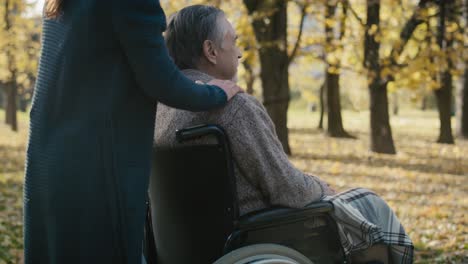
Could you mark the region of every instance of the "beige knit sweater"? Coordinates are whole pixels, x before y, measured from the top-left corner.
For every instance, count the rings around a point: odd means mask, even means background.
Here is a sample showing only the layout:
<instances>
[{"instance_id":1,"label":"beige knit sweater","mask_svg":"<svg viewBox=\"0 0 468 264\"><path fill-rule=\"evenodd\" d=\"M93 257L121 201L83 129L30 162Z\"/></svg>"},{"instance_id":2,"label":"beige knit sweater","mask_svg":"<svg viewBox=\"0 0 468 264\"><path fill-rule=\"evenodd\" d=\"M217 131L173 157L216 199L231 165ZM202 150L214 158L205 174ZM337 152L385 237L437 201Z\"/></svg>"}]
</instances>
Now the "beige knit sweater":
<instances>
[{"instance_id":1,"label":"beige knit sweater","mask_svg":"<svg viewBox=\"0 0 468 264\"><path fill-rule=\"evenodd\" d=\"M156 121L155 146L175 146L179 144L174 137L177 129L203 124L218 124L224 128L230 140L232 154L234 161L234 171L237 183L238 197L241 215L256 210L276 205L296 208L300 208L311 202L320 200L323 196L327 186L316 177L307 175L293 166L284 152L280 142L277 137L273 123L262 104L252 96L242 93L232 98L225 107L214 111L206 112L192 112L171 108L162 104L158 104ZM184 72L189 79L208 82L214 78L197 70L185 70Z\"/></svg>"}]
</instances>

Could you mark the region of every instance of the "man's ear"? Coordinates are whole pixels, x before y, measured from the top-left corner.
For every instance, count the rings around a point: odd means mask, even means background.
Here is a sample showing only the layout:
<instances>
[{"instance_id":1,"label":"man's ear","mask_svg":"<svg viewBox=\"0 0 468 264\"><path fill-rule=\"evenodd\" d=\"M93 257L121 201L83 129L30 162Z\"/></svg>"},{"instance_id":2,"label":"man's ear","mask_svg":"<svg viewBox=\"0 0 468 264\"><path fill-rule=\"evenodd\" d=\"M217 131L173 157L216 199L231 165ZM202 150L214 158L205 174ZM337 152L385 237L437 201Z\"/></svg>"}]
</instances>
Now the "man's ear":
<instances>
[{"instance_id":1,"label":"man's ear","mask_svg":"<svg viewBox=\"0 0 468 264\"><path fill-rule=\"evenodd\" d=\"M213 42L214 41L209 40L205 40L203 43L203 54L207 60L213 64L217 65L217 51Z\"/></svg>"}]
</instances>

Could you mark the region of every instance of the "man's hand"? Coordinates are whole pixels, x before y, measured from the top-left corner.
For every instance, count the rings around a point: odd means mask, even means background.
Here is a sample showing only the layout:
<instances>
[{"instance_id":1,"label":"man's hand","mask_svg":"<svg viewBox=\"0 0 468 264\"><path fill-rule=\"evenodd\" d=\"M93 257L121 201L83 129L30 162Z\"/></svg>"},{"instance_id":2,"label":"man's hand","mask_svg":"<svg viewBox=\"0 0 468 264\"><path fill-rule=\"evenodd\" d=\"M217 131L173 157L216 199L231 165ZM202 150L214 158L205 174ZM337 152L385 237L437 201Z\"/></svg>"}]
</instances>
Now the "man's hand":
<instances>
[{"instance_id":1,"label":"man's hand","mask_svg":"<svg viewBox=\"0 0 468 264\"><path fill-rule=\"evenodd\" d=\"M209 85L214 85L219 87L224 90L227 95L227 99L228 101L236 94L242 92L244 92L243 89L236 85L237 84L233 82L228 80L223 80L215 79L207 83ZM199 82L198 80L197 83Z\"/></svg>"},{"instance_id":2,"label":"man's hand","mask_svg":"<svg viewBox=\"0 0 468 264\"><path fill-rule=\"evenodd\" d=\"M326 185L324 189L324 194L327 196L331 196L337 194L336 190L331 187L328 183L323 183Z\"/></svg>"}]
</instances>

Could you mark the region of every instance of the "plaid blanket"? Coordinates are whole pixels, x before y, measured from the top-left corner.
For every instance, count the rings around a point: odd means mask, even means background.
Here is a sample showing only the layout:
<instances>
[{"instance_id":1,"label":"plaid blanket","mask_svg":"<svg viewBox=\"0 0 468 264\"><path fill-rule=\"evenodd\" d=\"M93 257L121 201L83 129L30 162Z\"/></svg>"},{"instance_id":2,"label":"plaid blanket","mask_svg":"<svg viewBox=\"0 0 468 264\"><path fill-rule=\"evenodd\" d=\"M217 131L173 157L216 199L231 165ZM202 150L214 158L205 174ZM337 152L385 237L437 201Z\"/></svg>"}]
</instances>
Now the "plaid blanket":
<instances>
[{"instance_id":1,"label":"plaid blanket","mask_svg":"<svg viewBox=\"0 0 468 264\"><path fill-rule=\"evenodd\" d=\"M345 252L348 256L353 251L362 250L378 243L389 245L389 256L393 263L413 263L413 245L411 240L396 216L386 202L373 192L367 189L357 188L331 196L327 196L322 200L331 202L334 206L334 212L332 216L337 223L341 242Z\"/></svg>"}]
</instances>

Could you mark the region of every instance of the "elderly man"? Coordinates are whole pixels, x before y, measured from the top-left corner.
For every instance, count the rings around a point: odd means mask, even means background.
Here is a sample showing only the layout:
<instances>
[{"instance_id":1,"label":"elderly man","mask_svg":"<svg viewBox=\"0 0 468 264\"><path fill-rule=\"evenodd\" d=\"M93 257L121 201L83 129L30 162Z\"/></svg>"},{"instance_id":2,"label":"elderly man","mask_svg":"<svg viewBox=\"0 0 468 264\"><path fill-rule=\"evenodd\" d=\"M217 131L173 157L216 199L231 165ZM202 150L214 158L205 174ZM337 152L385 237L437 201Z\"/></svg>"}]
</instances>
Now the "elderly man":
<instances>
[{"instance_id":1,"label":"elderly man","mask_svg":"<svg viewBox=\"0 0 468 264\"><path fill-rule=\"evenodd\" d=\"M162 104L158 105L156 136L155 140L157 145L171 145L176 143L174 132L176 129L204 123L215 123L223 126L229 137L235 162L235 169L241 214L275 205L280 205L300 208L313 201L317 201L324 197L326 193L331 195L331 190L319 179L305 174L296 168L289 162L275 133L274 125L260 102L248 94L241 94L234 97L227 106L217 111L195 113L187 111L180 111ZM227 79L236 79L238 63L241 54L236 44L237 37L235 31L221 10L207 6L192 6L181 10L169 21L166 33L166 42L169 52L175 63L189 79L207 82L214 78Z\"/></svg>"},{"instance_id":2,"label":"elderly man","mask_svg":"<svg viewBox=\"0 0 468 264\"><path fill-rule=\"evenodd\" d=\"M221 125L225 130L231 143L238 197L241 215L253 211L277 205L296 208L303 207L314 201L329 200L335 204L335 217L339 225L340 234L346 253L354 252L355 259L361 262L378 259L386 264L390 257L396 262L405 261L412 258L412 244L391 210L382 199L369 190L361 189L354 189L338 195L323 181L317 177L307 174L294 167L285 153L277 137L274 126L265 109L255 98L247 94L237 94L224 108L213 111L196 113L172 108L159 103L156 120L155 146L178 146L175 136L176 129L202 124L212 123ZM190 79L208 82L214 78L235 80L239 61L241 54L236 44L236 33L222 11L214 7L197 5L182 9L170 19L166 33L166 42L169 52L175 63ZM399 241L392 241L382 233L401 235ZM357 232L351 228L354 224L367 228ZM386 214L386 220L378 216ZM387 246L391 248L389 257ZM375 242L381 244L376 247ZM389 218L392 224L388 224Z\"/></svg>"}]
</instances>

